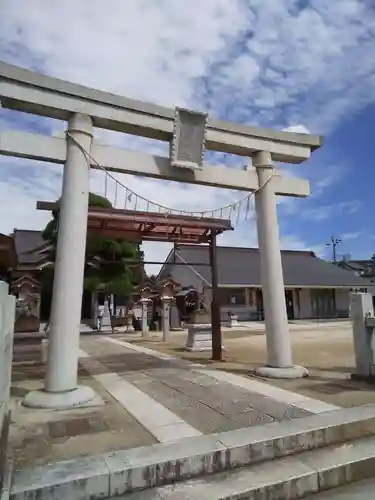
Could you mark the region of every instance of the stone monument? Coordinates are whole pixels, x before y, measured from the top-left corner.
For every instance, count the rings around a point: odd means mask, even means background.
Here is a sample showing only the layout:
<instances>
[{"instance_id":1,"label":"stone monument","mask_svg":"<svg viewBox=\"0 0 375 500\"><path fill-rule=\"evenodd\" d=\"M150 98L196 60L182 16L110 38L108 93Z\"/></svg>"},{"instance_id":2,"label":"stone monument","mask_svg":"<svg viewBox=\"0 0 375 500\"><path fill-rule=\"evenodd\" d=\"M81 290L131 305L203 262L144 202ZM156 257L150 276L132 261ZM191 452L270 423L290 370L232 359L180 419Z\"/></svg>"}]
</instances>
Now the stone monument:
<instances>
[{"instance_id":1,"label":"stone monument","mask_svg":"<svg viewBox=\"0 0 375 500\"><path fill-rule=\"evenodd\" d=\"M197 307L195 312L191 316L189 323L196 325L211 325L211 308L207 300L205 299L204 294L200 294L197 301Z\"/></svg>"},{"instance_id":2,"label":"stone monument","mask_svg":"<svg viewBox=\"0 0 375 500\"><path fill-rule=\"evenodd\" d=\"M238 316L235 314L231 312L228 312L228 327L230 328L234 328L232 327L238 326Z\"/></svg>"},{"instance_id":3,"label":"stone monument","mask_svg":"<svg viewBox=\"0 0 375 500\"><path fill-rule=\"evenodd\" d=\"M189 351L212 351L212 338L211 315L211 309L203 294L201 294L199 298L196 311L192 315L190 324L188 325L188 335L185 349Z\"/></svg>"}]
</instances>

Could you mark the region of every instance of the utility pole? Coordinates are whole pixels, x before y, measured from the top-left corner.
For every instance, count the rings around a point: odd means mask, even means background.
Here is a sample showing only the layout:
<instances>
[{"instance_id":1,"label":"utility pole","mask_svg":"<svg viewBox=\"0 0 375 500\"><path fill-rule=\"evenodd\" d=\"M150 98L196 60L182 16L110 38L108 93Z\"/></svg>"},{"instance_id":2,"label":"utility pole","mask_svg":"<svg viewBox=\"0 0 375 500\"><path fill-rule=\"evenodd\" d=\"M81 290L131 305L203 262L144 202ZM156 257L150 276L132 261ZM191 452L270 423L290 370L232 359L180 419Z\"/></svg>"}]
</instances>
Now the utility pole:
<instances>
[{"instance_id":1,"label":"utility pole","mask_svg":"<svg viewBox=\"0 0 375 500\"><path fill-rule=\"evenodd\" d=\"M337 245L341 243L342 241L342 240L335 237L334 233L333 232L330 238L330 242L325 244L328 246L332 247L332 260L333 262L337 262L337 254L336 249Z\"/></svg>"}]
</instances>

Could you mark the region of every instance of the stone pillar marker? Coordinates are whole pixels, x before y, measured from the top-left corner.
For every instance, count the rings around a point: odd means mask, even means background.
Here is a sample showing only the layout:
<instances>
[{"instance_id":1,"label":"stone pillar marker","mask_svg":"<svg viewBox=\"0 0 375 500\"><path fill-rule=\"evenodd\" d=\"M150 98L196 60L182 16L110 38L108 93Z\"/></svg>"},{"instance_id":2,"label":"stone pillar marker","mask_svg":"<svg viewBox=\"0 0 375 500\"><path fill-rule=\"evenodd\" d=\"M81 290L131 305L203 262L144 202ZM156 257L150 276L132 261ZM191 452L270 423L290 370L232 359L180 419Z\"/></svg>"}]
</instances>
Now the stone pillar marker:
<instances>
[{"instance_id":1,"label":"stone pillar marker","mask_svg":"<svg viewBox=\"0 0 375 500\"><path fill-rule=\"evenodd\" d=\"M15 296L8 294L9 290L9 286L5 281L0 281L0 438L2 434L2 427L8 414L9 409L8 405L9 401L11 382L12 363L14 335L15 313ZM0 457L5 450L0 450Z\"/></svg>"},{"instance_id":2,"label":"stone pillar marker","mask_svg":"<svg viewBox=\"0 0 375 500\"><path fill-rule=\"evenodd\" d=\"M161 299L162 301L162 324L163 338L163 342L169 342L170 338L170 306L172 299L172 297L163 296Z\"/></svg>"},{"instance_id":3,"label":"stone pillar marker","mask_svg":"<svg viewBox=\"0 0 375 500\"><path fill-rule=\"evenodd\" d=\"M255 203L257 219L257 227L261 266L262 288L265 319L268 365L258 369L257 373L262 376L276 378L299 378L308 375L307 371L304 367L293 366L290 335L286 309L285 295L279 237L276 198L272 181L274 170L271 154L266 151L261 151L253 155L253 165L257 172L260 189L255 195Z\"/></svg>"},{"instance_id":4,"label":"stone pillar marker","mask_svg":"<svg viewBox=\"0 0 375 500\"><path fill-rule=\"evenodd\" d=\"M372 294L356 292L351 294L350 307L353 329L353 343L356 369L354 374L351 375L353 379L359 379L374 378L373 368L375 364L374 347L373 348L374 332L373 327L366 326L366 318L374 316L374 311L372 299Z\"/></svg>"},{"instance_id":5,"label":"stone pillar marker","mask_svg":"<svg viewBox=\"0 0 375 500\"><path fill-rule=\"evenodd\" d=\"M67 153L63 176L62 194L60 203L59 228L55 264L47 365L44 391L30 391L22 403L28 407L59 409L80 405L93 399L97 394L89 387L81 387L77 385L77 375L79 352L79 344L86 242L88 209L88 198L90 179L90 167L83 151L71 138L67 137ZM93 136L92 120L89 116L77 113L69 119L68 131L89 153Z\"/></svg>"},{"instance_id":6,"label":"stone pillar marker","mask_svg":"<svg viewBox=\"0 0 375 500\"><path fill-rule=\"evenodd\" d=\"M142 336L144 337L146 336L148 332L147 315L149 299L147 298L142 298L140 299L141 305L141 318Z\"/></svg>"}]
</instances>

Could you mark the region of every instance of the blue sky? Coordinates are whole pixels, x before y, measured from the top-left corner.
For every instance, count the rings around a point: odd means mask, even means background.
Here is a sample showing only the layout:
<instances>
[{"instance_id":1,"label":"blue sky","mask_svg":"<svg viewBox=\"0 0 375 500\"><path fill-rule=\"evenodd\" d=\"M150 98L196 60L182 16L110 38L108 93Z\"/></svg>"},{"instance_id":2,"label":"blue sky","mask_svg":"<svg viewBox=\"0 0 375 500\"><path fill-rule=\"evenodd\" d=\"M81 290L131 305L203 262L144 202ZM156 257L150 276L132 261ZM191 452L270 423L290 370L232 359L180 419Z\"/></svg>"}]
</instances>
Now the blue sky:
<instances>
[{"instance_id":1,"label":"blue sky","mask_svg":"<svg viewBox=\"0 0 375 500\"><path fill-rule=\"evenodd\" d=\"M67 0L60 2L45 0L2 0L0 22L0 58L4 61L68 80L135 98L170 106L179 105L209 112L212 117L278 129L288 128L324 134L324 146L305 163L297 166L277 165L295 175L310 180L312 195L308 200L279 200L279 215L282 248L311 249L328 258L330 250L325 245L333 231L342 240L337 253L351 253L353 257L366 258L375 253L375 244L372 215L374 210L372 151L375 120L375 11L368 0L204 0L158 0L108 0ZM1 157L0 190L4 209L0 218L0 231L7 233L16 228L40 229L49 215L35 211L35 200L40 199L50 200L57 197L61 188L61 167ZM241 194L206 188L188 187L125 176L118 179L141 195L168 206L190 210L215 208L240 198ZM45 134L62 132L64 125L60 122L0 109L0 129L18 129ZM102 142L164 154L167 145L97 130L96 135ZM235 231L221 238L221 244L252 246L257 245L255 220L241 220ZM150 259L162 259L168 251L168 245L147 244L146 251ZM235 168L243 164L244 158L215 156L215 161L223 161ZM93 172L91 188L99 192L103 189L103 178Z\"/></svg>"}]
</instances>

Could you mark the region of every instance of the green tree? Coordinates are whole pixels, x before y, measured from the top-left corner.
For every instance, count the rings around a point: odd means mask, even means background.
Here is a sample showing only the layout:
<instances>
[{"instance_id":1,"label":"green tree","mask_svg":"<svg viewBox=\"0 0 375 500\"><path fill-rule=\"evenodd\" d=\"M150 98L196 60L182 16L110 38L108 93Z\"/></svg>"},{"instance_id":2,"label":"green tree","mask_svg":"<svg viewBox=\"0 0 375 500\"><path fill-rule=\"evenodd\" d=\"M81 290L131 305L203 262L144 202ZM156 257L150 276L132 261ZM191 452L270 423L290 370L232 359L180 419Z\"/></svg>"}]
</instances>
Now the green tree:
<instances>
[{"instance_id":1,"label":"green tree","mask_svg":"<svg viewBox=\"0 0 375 500\"><path fill-rule=\"evenodd\" d=\"M85 264L84 289L90 291L101 291L107 294L114 294L124 298L130 298L134 287L143 279L143 265L139 266L135 263L143 260L143 253L140 249L140 245L128 242L122 239L112 239L89 233L87 238ZM42 233L43 239L51 245L50 256L51 261L54 262L55 258L58 229L58 211L55 211ZM89 207L113 208L109 200L93 193L89 193ZM53 274L53 269L46 269L43 277L44 284L51 287ZM133 259L135 264L130 264Z\"/></svg>"}]
</instances>

